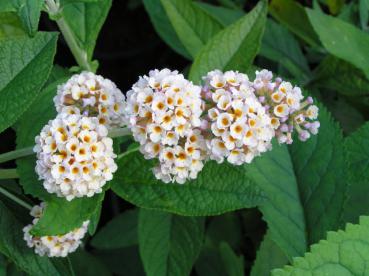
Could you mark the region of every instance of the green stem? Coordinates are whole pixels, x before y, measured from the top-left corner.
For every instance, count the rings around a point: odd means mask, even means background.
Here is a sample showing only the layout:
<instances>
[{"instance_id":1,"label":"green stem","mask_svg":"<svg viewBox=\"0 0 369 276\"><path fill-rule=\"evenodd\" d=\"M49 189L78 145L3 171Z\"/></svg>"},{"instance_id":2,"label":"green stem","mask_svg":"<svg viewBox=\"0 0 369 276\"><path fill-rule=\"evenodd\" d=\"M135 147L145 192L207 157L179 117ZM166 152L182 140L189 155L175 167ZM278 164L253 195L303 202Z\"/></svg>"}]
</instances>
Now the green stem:
<instances>
[{"instance_id":1,"label":"green stem","mask_svg":"<svg viewBox=\"0 0 369 276\"><path fill-rule=\"evenodd\" d=\"M128 150L123 153L119 154L117 158L118 160L134 152L138 151L140 147L139 146Z\"/></svg>"},{"instance_id":2,"label":"green stem","mask_svg":"<svg viewBox=\"0 0 369 276\"><path fill-rule=\"evenodd\" d=\"M27 156L34 154L33 149L33 145L32 147L28 147L19 149L1 154L0 155L0 163L4 163L5 162Z\"/></svg>"},{"instance_id":3,"label":"green stem","mask_svg":"<svg viewBox=\"0 0 369 276\"><path fill-rule=\"evenodd\" d=\"M16 170L17 169L0 169L0 179L12 179L19 178L19 176Z\"/></svg>"},{"instance_id":4,"label":"green stem","mask_svg":"<svg viewBox=\"0 0 369 276\"><path fill-rule=\"evenodd\" d=\"M75 276L75 273L73 268L72 263L69 256L67 256L67 258L69 269L71 273L72 276Z\"/></svg>"},{"instance_id":5,"label":"green stem","mask_svg":"<svg viewBox=\"0 0 369 276\"><path fill-rule=\"evenodd\" d=\"M5 196L17 203L23 207L29 210L33 209L32 208L32 206L9 192L7 190L0 186L0 193L1 193Z\"/></svg>"},{"instance_id":6,"label":"green stem","mask_svg":"<svg viewBox=\"0 0 369 276\"><path fill-rule=\"evenodd\" d=\"M85 70L89 71L93 71L90 63L89 63L87 54L85 50L80 47L74 34L70 27L63 17L60 10L59 4L52 0L46 0L46 4L49 14L53 17L58 18L55 20L67 44L79 66Z\"/></svg>"}]
</instances>

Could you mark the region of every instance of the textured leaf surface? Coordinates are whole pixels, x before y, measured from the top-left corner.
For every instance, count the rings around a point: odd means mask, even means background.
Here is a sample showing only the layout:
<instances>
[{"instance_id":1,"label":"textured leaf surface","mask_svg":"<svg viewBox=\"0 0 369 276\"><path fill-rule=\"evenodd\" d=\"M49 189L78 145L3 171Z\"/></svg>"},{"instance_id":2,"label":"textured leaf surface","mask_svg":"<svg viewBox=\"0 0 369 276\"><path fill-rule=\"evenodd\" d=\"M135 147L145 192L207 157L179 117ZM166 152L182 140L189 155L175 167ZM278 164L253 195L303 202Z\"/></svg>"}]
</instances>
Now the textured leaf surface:
<instances>
[{"instance_id":1,"label":"textured leaf surface","mask_svg":"<svg viewBox=\"0 0 369 276\"><path fill-rule=\"evenodd\" d=\"M0 44L0 132L13 124L16 120L31 104L36 97L42 86L45 82L50 72L55 52L57 36L55 33L39 33L33 38L22 37L20 38L11 38L2 40Z\"/></svg>"},{"instance_id":2,"label":"textured leaf surface","mask_svg":"<svg viewBox=\"0 0 369 276\"><path fill-rule=\"evenodd\" d=\"M369 272L369 268L367 264L369 260L369 238L368 234L369 230L369 217L361 217L359 225L348 224L345 231L329 232L326 240L322 240L318 244L314 244L311 248L310 252L303 257L295 258L292 266L287 266L283 269L273 270L272 276L297 275L367 275Z\"/></svg>"},{"instance_id":3,"label":"textured leaf surface","mask_svg":"<svg viewBox=\"0 0 369 276\"><path fill-rule=\"evenodd\" d=\"M114 249L128 247L134 245L138 243L137 235L138 215L138 209L132 209L134 210L129 210L115 217L109 222L95 235L91 241L91 245L99 249Z\"/></svg>"},{"instance_id":4,"label":"textured leaf surface","mask_svg":"<svg viewBox=\"0 0 369 276\"><path fill-rule=\"evenodd\" d=\"M360 30L356 27L337 18L332 17L318 11L307 9L307 13L310 21L314 29L317 33L326 50L331 54L352 64L363 71L365 75L369 78L369 56L368 52L369 44L369 34Z\"/></svg>"},{"instance_id":5,"label":"textured leaf surface","mask_svg":"<svg viewBox=\"0 0 369 276\"><path fill-rule=\"evenodd\" d=\"M155 163L144 159L141 153L136 152L128 155L117 162L118 166L118 170L115 174L111 184L113 191L126 200L140 207L161 210L183 215L197 216L214 215L238 209L252 207L264 200L261 190L249 181L244 173L240 168L226 164L220 166L214 162L208 162L196 180L189 181L182 185L174 183L167 184L155 179L151 169Z\"/></svg>"},{"instance_id":6,"label":"textured leaf surface","mask_svg":"<svg viewBox=\"0 0 369 276\"><path fill-rule=\"evenodd\" d=\"M191 55L192 57L196 57L197 54L208 41L217 33L222 29L221 25L205 12L197 6L192 3L192 1L184 0L161 0L162 3L168 17L180 40L186 49Z\"/></svg>"},{"instance_id":7,"label":"textured leaf surface","mask_svg":"<svg viewBox=\"0 0 369 276\"><path fill-rule=\"evenodd\" d=\"M9 1L13 1L13 5L16 10L19 17L22 22L23 25L29 34L33 36L36 32L37 31L42 7L44 3L44 0L31 0L33 1L25 0L11 0Z\"/></svg>"},{"instance_id":8,"label":"textured leaf surface","mask_svg":"<svg viewBox=\"0 0 369 276\"><path fill-rule=\"evenodd\" d=\"M158 276L169 275L174 276L189 275L193 265L200 252L202 246L204 234L204 219L197 217L183 217L163 212L140 209L138 231L140 255L144 265L145 270L148 276Z\"/></svg>"},{"instance_id":9,"label":"textured leaf surface","mask_svg":"<svg viewBox=\"0 0 369 276\"><path fill-rule=\"evenodd\" d=\"M209 71L216 69L227 70L233 70L246 71L251 64L259 49L266 19L267 5L265 1L260 1L254 9L246 15L214 36L202 49L198 54L191 68L189 77L192 81L199 82L201 81L201 77Z\"/></svg>"}]
</instances>

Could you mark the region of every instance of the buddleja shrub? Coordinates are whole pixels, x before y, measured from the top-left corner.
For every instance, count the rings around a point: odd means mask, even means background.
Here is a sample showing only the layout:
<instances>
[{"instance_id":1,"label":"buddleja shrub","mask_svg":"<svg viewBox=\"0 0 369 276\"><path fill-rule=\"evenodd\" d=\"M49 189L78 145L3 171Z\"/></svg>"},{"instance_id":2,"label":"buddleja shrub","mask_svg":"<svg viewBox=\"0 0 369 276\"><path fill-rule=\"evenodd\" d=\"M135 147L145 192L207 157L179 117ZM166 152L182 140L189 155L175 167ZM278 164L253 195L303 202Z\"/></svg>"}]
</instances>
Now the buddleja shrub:
<instances>
[{"instance_id":1,"label":"buddleja shrub","mask_svg":"<svg viewBox=\"0 0 369 276\"><path fill-rule=\"evenodd\" d=\"M217 4L190 0L143 0L143 5L157 33L168 46L189 61L189 70L155 67L137 78L129 91L121 91L113 81L102 76L93 54L98 35L112 5L111 0L3 0L0 4L0 132L12 128L16 134L16 149L0 154L0 274L59 275L244 275L367 275L368 237L368 219L369 209L367 199L369 188L369 126L365 122L369 90L368 35L369 5L366 1L334 1L314 2L313 7L305 7L294 1L285 0L261 1L221 1ZM77 64L71 68L63 68L54 63L58 41L65 40ZM59 32L44 32L37 30L41 12L46 15L45 20L56 22ZM120 214L104 207L117 203L117 196L133 205ZM99 220L102 212L104 217L114 217L107 223ZM130 8L141 5L140 1L129 1ZM258 211L268 226L262 225Z\"/></svg>"}]
</instances>

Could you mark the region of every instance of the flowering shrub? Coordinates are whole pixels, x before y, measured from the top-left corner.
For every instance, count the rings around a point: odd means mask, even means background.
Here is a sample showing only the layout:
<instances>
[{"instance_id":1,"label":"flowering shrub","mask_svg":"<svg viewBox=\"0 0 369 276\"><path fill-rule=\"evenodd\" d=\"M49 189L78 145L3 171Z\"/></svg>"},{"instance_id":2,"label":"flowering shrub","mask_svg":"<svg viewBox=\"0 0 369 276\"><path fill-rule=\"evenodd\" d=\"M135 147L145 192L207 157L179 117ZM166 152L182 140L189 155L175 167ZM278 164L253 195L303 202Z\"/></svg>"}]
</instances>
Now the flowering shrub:
<instances>
[{"instance_id":1,"label":"flowering shrub","mask_svg":"<svg viewBox=\"0 0 369 276\"><path fill-rule=\"evenodd\" d=\"M369 7L365 1L317 1L311 6L288 0L256 1L232 0L220 1L164 0L121 1L101 0L51 0L21 1L5 0L0 3L0 175L0 274L59 275L270 275L366 275L369 251L367 234L369 209L366 196L369 191L369 127L366 123L369 87L368 26Z\"/></svg>"}]
</instances>

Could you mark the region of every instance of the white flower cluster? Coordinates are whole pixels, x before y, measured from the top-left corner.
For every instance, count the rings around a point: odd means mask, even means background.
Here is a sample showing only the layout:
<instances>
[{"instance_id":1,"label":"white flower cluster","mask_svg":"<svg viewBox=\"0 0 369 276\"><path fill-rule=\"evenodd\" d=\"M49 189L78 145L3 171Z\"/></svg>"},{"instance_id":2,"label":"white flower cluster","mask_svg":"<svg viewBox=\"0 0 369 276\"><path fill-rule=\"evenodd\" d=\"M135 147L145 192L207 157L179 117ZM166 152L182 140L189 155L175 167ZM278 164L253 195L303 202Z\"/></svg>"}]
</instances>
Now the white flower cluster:
<instances>
[{"instance_id":1,"label":"white flower cluster","mask_svg":"<svg viewBox=\"0 0 369 276\"><path fill-rule=\"evenodd\" d=\"M31 224L23 228L24 235L24 239L27 243L30 248L34 248L36 254L42 256L46 255L49 257L66 257L70 253L74 252L79 246L88 229L89 221L85 221L80 228L78 228L64 235L50 236L44 236L40 237L32 236L30 233L31 228L35 225L42 215L45 205L46 204L42 203L33 207L30 213L34 218Z\"/></svg>"},{"instance_id":2,"label":"white flower cluster","mask_svg":"<svg viewBox=\"0 0 369 276\"><path fill-rule=\"evenodd\" d=\"M236 165L240 165L244 163L250 163L256 155L257 156L271 148L271 140L274 135L274 130L271 123L271 120L264 107L255 95L252 84L249 80L247 75L232 71L223 72L216 70L208 73L204 78L205 84L203 91L204 95L208 102L207 106L208 108L207 114L211 123L210 127L212 135L208 136L207 145L210 151L210 158L221 164L226 157L228 162Z\"/></svg>"},{"instance_id":3,"label":"white flower cluster","mask_svg":"<svg viewBox=\"0 0 369 276\"><path fill-rule=\"evenodd\" d=\"M97 117L100 124L104 124L109 129L113 127L120 127L125 124L124 109L125 97L112 81L103 78L102 76L96 75L90 72L81 72L83 73L72 76L65 84L58 86L57 94L54 98L54 102L58 113L62 113L64 111L64 107L71 107L78 108L83 116L92 117Z\"/></svg>"},{"instance_id":4,"label":"white flower cluster","mask_svg":"<svg viewBox=\"0 0 369 276\"><path fill-rule=\"evenodd\" d=\"M71 200L76 197L86 196L91 197L96 193L100 193L105 183L113 178L113 173L118 169L113 159L117 156L113 153L112 139L107 137L108 131L104 125L100 125L96 117L85 117L78 114L78 109L74 108L74 114L60 113L54 120L50 120L35 139L36 144L34 150L37 154L36 172L38 173L40 179L44 180L44 186L47 191L51 193L55 193L59 196Z\"/></svg>"},{"instance_id":5,"label":"white flower cluster","mask_svg":"<svg viewBox=\"0 0 369 276\"><path fill-rule=\"evenodd\" d=\"M200 118L203 111L203 102L201 99L201 88L192 84L176 71L171 71L168 69L150 71L148 76L140 77L138 81L127 94L127 105L126 109L128 125L132 132L134 137L141 145L141 151L147 159L159 158L159 165L154 168L154 173L157 178L167 183L171 181L179 183L183 183L188 179L194 179L203 166L203 161L206 157L205 142L200 129L202 122Z\"/></svg>"},{"instance_id":6,"label":"white flower cluster","mask_svg":"<svg viewBox=\"0 0 369 276\"><path fill-rule=\"evenodd\" d=\"M255 92L263 102L264 106L268 109L277 138L280 143L284 143L291 144L293 141L292 134L295 129L298 133L298 136L301 141L306 141L313 133L313 135L317 134L320 126L319 121L315 121L317 120L319 108L313 104L312 106L313 100L310 96L305 101L300 88L278 78L273 82L272 80L273 76L272 72L266 70L256 71L256 77L253 83L253 85Z\"/></svg>"}]
</instances>

